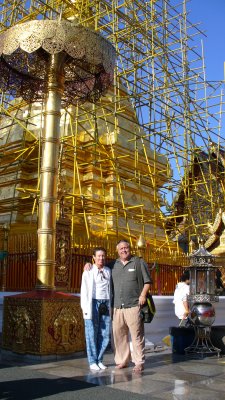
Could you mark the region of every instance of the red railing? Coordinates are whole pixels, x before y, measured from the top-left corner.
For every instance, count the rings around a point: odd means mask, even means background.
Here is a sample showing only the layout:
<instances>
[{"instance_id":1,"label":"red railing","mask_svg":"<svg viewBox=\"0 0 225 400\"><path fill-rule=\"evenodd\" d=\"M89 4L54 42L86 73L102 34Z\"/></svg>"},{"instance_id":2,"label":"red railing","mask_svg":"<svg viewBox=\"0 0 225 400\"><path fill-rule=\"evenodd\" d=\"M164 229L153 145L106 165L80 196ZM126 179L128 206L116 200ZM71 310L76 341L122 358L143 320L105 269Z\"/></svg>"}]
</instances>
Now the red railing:
<instances>
[{"instance_id":1,"label":"red railing","mask_svg":"<svg viewBox=\"0 0 225 400\"><path fill-rule=\"evenodd\" d=\"M7 291L29 291L35 288L37 268L36 267L36 252L28 252L24 253L17 253L9 254L4 261L0 261L0 289ZM149 263L149 269L151 273L153 283L152 286L152 293L162 295L172 295L174 291L177 282L178 282L184 268L183 266L164 264L157 264L157 265ZM86 255L73 253L71 259L71 264L69 286L68 291L76 293L80 292L81 279L84 265L86 261L91 261L91 257ZM5 269L6 275L3 283L3 275L4 267ZM5 261L5 267L3 264Z\"/></svg>"}]
</instances>

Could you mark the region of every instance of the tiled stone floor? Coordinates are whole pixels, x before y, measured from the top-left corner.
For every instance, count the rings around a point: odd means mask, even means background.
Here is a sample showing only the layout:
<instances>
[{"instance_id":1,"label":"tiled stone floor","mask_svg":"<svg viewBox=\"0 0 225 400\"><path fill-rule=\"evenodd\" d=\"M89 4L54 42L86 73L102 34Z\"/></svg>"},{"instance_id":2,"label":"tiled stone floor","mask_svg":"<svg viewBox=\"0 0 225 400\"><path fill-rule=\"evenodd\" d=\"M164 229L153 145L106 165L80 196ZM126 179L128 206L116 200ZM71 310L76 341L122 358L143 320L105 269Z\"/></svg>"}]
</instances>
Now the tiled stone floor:
<instances>
[{"instance_id":1,"label":"tiled stone floor","mask_svg":"<svg viewBox=\"0 0 225 400\"><path fill-rule=\"evenodd\" d=\"M123 399L124 393L127 392L127 399L131 398L157 400L155 399L172 400L221 400L225 398L225 357L217 358L216 356L197 359L191 359L184 356L172 354L170 348L154 350L146 352L146 363L144 372L141 374L133 374L131 365L128 369L116 370L114 365L113 354L110 352L105 355L104 363L108 365L108 369L100 372L91 372L88 367L86 357L82 355L77 356L72 359L62 360L51 362L34 363L26 364L16 362L17 372L19 367L20 373L28 376L33 373L38 373L50 382L53 379L59 378L89 384L94 386L89 388L90 392L94 394L93 390L101 386L103 398L104 390L106 391L105 400L110 400L110 393L117 393L117 400ZM7 373L9 374L10 361L7 366L4 361L3 371L7 367ZM16 399L16 396L2 397L0 393L0 399ZM79 399L86 399L85 394L83 390L83 398L81 391ZM54 394L54 398L57 398L57 390ZM71 398L65 394L64 399ZM109 388L114 389L114 391L108 392ZM46 398L34 396L33 398ZM62 396L63 387L60 395Z\"/></svg>"}]
</instances>

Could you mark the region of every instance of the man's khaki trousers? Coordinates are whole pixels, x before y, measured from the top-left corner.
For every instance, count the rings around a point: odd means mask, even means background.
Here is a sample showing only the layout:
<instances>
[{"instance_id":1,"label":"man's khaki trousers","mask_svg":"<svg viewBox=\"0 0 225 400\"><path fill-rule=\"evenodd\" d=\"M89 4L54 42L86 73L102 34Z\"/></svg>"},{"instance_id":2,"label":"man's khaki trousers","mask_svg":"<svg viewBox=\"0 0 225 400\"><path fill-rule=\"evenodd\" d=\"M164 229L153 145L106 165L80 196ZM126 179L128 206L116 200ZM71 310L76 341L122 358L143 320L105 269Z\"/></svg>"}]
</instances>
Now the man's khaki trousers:
<instances>
[{"instance_id":1,"label":"man's khaki trousers","mask_svg":"<svg viewBox=\"0 0 225 400\"><path fill-rule=\"evenodd\" d=\"M145 360L144 351L145 344L144 341L144 325L139 315L139 307L124 308L120 309L114 308L113 317L113 334L115 357L115 363L118 365L128 365L131 358L131 354L129 340L129 332L131 337L133 350L132 355L132 360L136 365L143 364Z\"/></svg>"}]
</instances>

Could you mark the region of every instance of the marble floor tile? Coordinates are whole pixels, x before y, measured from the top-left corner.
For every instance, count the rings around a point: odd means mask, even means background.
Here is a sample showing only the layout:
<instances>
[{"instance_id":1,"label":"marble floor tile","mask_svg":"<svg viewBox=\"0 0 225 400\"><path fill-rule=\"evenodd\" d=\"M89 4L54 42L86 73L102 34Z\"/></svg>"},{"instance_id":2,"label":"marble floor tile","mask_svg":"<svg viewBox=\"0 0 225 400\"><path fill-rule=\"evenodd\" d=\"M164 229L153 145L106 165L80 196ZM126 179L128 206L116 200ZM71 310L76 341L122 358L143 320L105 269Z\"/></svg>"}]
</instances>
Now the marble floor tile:
<instances>
[{"instance_id":1,"label":"marble floor tile","mask_svg":"<svg viewBox=\"0 0 225 400\"><path fill-rule=\"evenodd\" d=\"M197 375L206 376L211 377L222 373L225 372L225 367L218 364L216 365L214 364L213 366L209 364L208 365L200 363L201 364L186 363L188 364L182 364L181 369L182 371L186 371L189 373L193 373Z\"/></svg>"},{"instance_id":2,"label":"marble floor tile","mask_svg":"<svg viewBox=\"0 0 225 400\"><path fill-rule=\"evenodd\" d=\"M24 365L20 367L24 369L35 370L42 370L50 368L53 368L58 366L58 363L56 362L52 363L43 363L43 364L41 363L29 365Z\"/></svg>"},{"instance_id":3,"label":"marble floor tile","mask_svg":"<svg viewBox=\"0 0 225 400\"><path fill-rule=\"evenodd\" d=\"M205 389L201 389L187 385L182 385L178 383L178 384L174 386L174 388L170 391L159 390L158 393L154 392L154 396L156 399L169 400L224 400L224 392L217 391Z\"/></svg>"},{"instance_id":4,"label":"marble floor tile","mask_svg":"<svg viewBox=\"0 0 225 400\"><path fill-rule=\"evenodd\" d=\"M63 368L59 366L57 367L47 368L43 371L46 373L50 375L53 375L58 377L71 378L77 377L77 378L85 376L84 374L84 370L78 368L74 368L71 366L63 366Z\"/></svg>"},{"instance_id":5,"label":"marble floor tile","mask_svg":"<svg viewBox=\"0 0 225 400\"><path fill-rule=\"evenodd\" d=\"M178 372L172 373L174 372L168 373L163 373L159 368L159 371L154 371L152 378L153 379L158 382L171 382L176 380L177 381L186 382L189 384L191 384L195 382L201 382L202 378L202 376L197 376L199 375L183 372Z\"/></svg>"},{"instance_id":6,"label":"marble floor tile","mask_svg":"<svg viewBox=\"0 0 225 400\"><path fill-rule=\"evenodd\" d=\"M224 375L222 378L220 374L218 378L218 376L215 378L211 378L203 379L199 382L198 383L194 382L192 384L193 387L197 387L199 389L208 389L217 392L217 391L223 393L224 399L225 397L225 388Z\"/></svg>"},{"instance_id":7,"label":"marble floor tile","mask_svg":"<svg viewBox=\"0 0 225 400\"><path fill-rule=\"evenodd\" d=\"M165 391L171 391L173 388L173 383L169 382L160 382L151 379L146 375L134 380L133 378L129 381L125 381L118 383L116 381L111 384L110 386L115 389L118 389L125 390L132 393L143 394L147 394L155 396L159 389Z\"/></svg>"}]
</instances>

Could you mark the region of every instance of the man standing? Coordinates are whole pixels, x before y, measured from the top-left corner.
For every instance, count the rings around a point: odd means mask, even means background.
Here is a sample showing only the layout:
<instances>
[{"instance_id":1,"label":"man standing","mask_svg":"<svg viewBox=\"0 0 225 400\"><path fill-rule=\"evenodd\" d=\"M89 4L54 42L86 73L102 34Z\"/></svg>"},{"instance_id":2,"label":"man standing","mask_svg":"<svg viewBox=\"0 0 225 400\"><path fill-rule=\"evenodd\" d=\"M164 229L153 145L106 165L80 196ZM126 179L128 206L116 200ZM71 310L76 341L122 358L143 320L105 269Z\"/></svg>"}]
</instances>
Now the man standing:
<instances>
[{"instance_id":1,"label":"man standing","mask_svg":"<svg viewBox=\"0 0 225 400\"><path fill-rule=\"evenodd\" d=\"M115 361L119 369L128 367L131 356L129 341L129 332L131 337L133 350L132 355L132 361L135 363L134 372L141 372L144 368L145 357L144 352L144 324L140 316L140 307L146 303L146 296L150 288L151 279L148 270L147 265L143 260L131 255L130 243L122 239L117 245L117 249L119 257L111 266L112 270L113 294L113 333L115 352ZM141 268L143 280L143 288L140 294L136 268Z\"/></svg>"}]
</instances>

